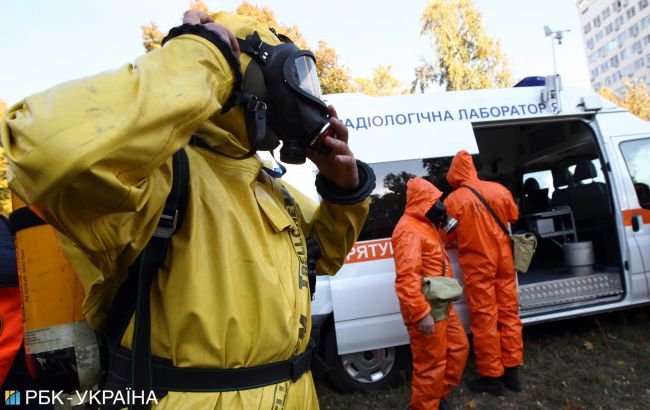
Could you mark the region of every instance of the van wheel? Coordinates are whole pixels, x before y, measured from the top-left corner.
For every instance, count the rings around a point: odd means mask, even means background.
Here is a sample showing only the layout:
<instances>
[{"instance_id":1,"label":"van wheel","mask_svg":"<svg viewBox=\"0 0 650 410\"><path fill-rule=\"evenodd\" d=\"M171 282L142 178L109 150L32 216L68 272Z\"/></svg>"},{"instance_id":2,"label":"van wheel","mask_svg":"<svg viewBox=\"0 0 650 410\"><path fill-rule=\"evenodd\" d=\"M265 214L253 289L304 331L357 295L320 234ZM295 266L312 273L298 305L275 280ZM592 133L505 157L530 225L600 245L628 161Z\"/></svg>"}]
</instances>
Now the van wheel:
<instances>
[{"instance_id":1,"label":"van wheel","mask_svg":"<svg viewBox=\"0 0 650 410\"><path fill-rule=\"evenodd\" d=\"M336 390L345 394L389 387L396 387L402 380L401 370L408 366L408 350L402 347L392 347L370 350L342 355L338 355L335 331L333 326L328 329L324 338L323 355L325 360L330 368L328 372L328 379Z\"/></svg>"}]
</instances>

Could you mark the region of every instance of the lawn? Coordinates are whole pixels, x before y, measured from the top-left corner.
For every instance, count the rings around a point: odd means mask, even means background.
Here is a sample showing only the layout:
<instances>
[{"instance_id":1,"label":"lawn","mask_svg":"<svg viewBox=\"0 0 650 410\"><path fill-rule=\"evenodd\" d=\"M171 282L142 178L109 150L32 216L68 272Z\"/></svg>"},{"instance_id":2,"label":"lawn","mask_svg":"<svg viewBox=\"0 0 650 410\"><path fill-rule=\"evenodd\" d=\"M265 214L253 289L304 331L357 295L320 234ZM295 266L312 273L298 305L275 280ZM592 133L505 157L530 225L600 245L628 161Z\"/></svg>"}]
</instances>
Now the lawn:
<instances>
[{"instance_id":1,"label":"lawn","mask_svg":"<svg viewBox=\"0 0 650 410\"><path fill-rule=\"evenodd\" d=\"M471 354L460 386L455 390L449 399L452 409L528 409L575 410L620 409L650 409L650 306L629 310L524 327L525 359L522 375L525 390L520 393L507 392L502 398L471 392L464 387L464 382L477 376ZM323 379L316 382L321 409L358 409L389 410L407 409L410 396L410 371L404 371L404 383L393 389L346 395L337 394Z\"/></svg>"}]
</instances>

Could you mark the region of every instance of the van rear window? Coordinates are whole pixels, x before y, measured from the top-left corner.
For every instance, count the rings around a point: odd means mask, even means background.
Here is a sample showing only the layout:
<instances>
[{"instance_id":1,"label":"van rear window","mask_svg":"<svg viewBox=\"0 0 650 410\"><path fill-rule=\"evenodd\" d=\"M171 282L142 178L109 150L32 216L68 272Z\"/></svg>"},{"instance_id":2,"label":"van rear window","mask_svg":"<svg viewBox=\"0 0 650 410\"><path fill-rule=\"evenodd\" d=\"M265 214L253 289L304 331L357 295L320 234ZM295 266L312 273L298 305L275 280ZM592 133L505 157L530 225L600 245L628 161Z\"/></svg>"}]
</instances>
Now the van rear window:
<instances>
[{"instance_id":1,"label":"van rear window","mask_svg":"<svg viewBox=\"0 0 650 410\"><path fill-rule=\"evenodd\" d=\"M377 185L371 196L371 202L369 214L359 237L359 241L387 238L391 237L393 229L404 211L406 200L406 182L411 178L418 176L426 178L439 188L443 193L443 198L450 193L452 189L446 181L446 175L453 157L441 157L377 163L370 164L374 171L377 179Z\"/></svg>"}]
</instances>

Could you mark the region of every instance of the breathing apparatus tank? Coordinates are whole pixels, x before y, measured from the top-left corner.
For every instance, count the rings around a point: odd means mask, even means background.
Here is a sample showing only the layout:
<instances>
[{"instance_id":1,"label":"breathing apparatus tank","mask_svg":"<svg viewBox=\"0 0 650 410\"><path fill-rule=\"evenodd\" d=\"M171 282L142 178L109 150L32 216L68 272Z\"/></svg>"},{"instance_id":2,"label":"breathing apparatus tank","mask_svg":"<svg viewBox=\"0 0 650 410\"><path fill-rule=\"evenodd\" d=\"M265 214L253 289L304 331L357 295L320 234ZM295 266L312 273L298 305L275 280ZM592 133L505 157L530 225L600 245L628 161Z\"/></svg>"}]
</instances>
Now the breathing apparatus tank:
<instances>
[{"instance_id":1,"label":"breathing apparatus tank","mask_svg":"<svg viewBox=\"0 0 650 410\"><path fill-rule=\"evenodd\" d=\"M60 238L55 229L38 218L16 195L12 195L12 203L14 211L11 216L12 229L15 233L16 252L18 264L19 283L22 296L25 326L25 346L30 372L35 379L43 388L70 393L79 390L97 389L101 378L100 339L86 321L81 309L82 303L85 297L84 289L71 264L60 245Z\"/></svg>"}]
</instances>

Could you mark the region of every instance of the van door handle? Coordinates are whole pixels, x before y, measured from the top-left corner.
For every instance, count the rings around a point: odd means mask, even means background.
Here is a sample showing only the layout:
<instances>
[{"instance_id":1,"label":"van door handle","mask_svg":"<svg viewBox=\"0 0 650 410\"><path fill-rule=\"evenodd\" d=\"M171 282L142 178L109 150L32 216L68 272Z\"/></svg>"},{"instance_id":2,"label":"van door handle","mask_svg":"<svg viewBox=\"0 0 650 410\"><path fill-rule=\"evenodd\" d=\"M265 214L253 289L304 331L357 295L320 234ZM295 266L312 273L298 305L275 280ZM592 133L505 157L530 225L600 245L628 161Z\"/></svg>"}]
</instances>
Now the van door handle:
<instances>
[{"instance_id":1,"label":"van door handle","mask_svg":"<svg viewBox=\"0 0 650 410\"><path fill-rule=\"evenodd\" d=\"M637 232L640 230L641 222L641 215L633 215L631 219L633 232Z\"/></svg>"}]
</instances>

